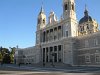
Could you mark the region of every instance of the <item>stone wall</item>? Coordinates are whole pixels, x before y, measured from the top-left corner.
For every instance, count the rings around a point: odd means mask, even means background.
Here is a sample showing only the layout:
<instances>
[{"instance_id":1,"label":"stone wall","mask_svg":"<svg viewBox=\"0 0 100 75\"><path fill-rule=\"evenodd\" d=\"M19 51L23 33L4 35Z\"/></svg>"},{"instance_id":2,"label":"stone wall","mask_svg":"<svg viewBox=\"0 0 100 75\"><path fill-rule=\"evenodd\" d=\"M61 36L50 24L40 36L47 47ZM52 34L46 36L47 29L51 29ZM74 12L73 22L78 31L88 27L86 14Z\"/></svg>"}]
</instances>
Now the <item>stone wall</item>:
<instances>
[{"instance_id":1,"label":"stone wall","mask_svg":"<svg viewBox=\"0 0 100 75\"><path fill-rule=\"evenodd\" d=\"M77 46L77 52L78 56L77 54L78 62L77 64L80 65L88 65L89 66L100 65L100 32L98 32L84 36L82 36L77 38L78 43Z\"/></svg>"}]
</instances>

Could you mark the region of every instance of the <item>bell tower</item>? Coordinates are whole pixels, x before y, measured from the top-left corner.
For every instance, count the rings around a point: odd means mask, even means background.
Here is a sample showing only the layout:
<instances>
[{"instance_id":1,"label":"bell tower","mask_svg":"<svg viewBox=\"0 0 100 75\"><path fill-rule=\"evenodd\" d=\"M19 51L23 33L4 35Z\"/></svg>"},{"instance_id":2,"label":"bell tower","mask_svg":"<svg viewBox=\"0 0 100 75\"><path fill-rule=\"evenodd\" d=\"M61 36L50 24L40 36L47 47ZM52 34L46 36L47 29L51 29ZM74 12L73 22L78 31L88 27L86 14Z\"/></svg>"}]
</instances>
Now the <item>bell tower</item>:
<instances>
[{"instance_id":1,"label":"bell tower","mask_svg":"<svg viewBox=\"0 0 100 75\"><path fill-rule=\"evenodd\" d=\"M42 5L40 12L38 16L37 23L37 30L39 30L45 27L46 25L46 16Z\"/></svg>"},{"instance_id":2,"label":"bell tower","mask_svg":"<svg viewBox=\"0 0 100 75\"><path fill-rule=\"evenodd\" d=\"M76 20L76 16L75 7L75 0L63 0L63 15L64 19L66 19L71 18Z\"/></svg>"},{"instance_id":3,"label":"bell tower","mask_svg":"<svg viewBox=\"0 0 100 75\"><path fill-rule=\"evenodd\" d=\"M46 16L44 12L43 5L42 6L40 12L37 19L37 25L36 38L36 44L40 44L42 39L41 40L42 36L41 31L44 27L45 29L46 23Z\"/></svg>"},{"instance_id":4,"label":"bell tower","mask_svg":"<svg viewBox=\"0 0 100 75\"><path fill-rule=\"evenodd\" d=\"M64 26L65 30L64 28L64 34L62 34L66 36L64 37L72 37L77 36L78 32L78 23L76 18L75 5L75 0L63 0L63 17L66 22Z\"/></svg>"}]
</instances>

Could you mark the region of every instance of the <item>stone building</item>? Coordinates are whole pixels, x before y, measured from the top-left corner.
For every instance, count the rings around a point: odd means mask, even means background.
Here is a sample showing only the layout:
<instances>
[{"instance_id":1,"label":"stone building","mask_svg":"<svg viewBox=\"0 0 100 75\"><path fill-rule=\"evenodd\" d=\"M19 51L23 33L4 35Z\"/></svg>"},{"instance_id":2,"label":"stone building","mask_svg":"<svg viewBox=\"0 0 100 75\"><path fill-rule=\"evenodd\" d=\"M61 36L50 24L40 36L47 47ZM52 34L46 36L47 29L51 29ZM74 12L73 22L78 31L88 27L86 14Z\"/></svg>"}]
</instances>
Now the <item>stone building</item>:
<instances>
[{"instance_id":1,"label":"stone building","mask_svg":"<svg viewBox=\"0 0 100 75\"><path fill-rule=\"evenodd\" d=\"M42 5L40 12L38 16L37 23L36 40L36 45L33 47L22 49L16 49L15 55L15 59L17 63L32 64L43 63L47 64L51 63L55 63L55 65L59 63L59 64L63 64L75 66L79 65L82 66L96 66L100 65L100 32L98 28L98 23L90 16L89 16L87 8L85 6L84 17L78 22L77 20L75 8L75 0L63 0L63 15L60 20L58 20L54 12L52 11L51 10L50 14L48 18L48 22L46 22L46 16Z\"/></svg>"}]
</instances>

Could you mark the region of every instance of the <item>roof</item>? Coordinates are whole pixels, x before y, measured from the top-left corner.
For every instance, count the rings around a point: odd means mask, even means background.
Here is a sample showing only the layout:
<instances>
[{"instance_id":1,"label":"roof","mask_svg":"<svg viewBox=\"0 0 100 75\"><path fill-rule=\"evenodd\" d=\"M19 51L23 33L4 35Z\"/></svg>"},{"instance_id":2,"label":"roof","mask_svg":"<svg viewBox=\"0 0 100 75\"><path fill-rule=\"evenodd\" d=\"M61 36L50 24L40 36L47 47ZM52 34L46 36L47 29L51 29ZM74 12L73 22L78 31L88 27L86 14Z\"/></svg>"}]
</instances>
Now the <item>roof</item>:
<instances>
[{"instance_id":1,"label":"roof","mask_svg":"<svg viewBox=\"0 0 100 75\"><path fill-rule=\"evenodd\" d=\"M92 21L92 17L90 16L84 16L84 17L80 19L79 24L86 23L84 22Z\"/></svg>"},{"instance_id":2,"label":"roof","mask_svg":"<svg viewBox=\"0 0 100 75\"><path fill-rule=\"evenodd\" d=\"M80 19L79 24L81 24L85 22L92 21L93 21L91 16L88 15L88 11L85 7L84 16L84 17Z\"/></svg>"}]
</instances>

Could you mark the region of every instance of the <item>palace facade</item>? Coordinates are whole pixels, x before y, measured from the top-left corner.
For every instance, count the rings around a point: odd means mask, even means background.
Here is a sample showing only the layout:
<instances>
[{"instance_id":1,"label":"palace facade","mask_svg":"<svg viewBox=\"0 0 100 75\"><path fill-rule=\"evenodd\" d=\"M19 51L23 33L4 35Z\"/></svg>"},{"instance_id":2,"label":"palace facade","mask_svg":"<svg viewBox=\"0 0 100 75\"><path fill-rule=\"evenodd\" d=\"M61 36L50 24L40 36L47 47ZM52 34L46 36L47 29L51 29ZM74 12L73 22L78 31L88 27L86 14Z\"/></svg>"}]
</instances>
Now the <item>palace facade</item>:
<instances>
[{"instance_id":1,"label":"palace facade","mask_svg":"<svg viewBox=\"0 0 100 75\"><path fill-rule=\"evenodd\" d=\"M63 15L62 15L60 20L58 20L54 12L52 10L48 18L48 22L46 22L46 16L44 11L43 6L42 6L37 19L37 23L36 40L36 45L33 47L31 47L23 49L16 49L15 56L16 64L20 63L27 64L38 64L43 63L47 64L54 63L55 65L57 64L61 64L75 66L92 66L96 66L100 65L100 32L98 26L98 24L95 19L94 19L90 16L89 16L87 8L85 6L84 16L85 17L81 18L79 22L77 20L75 8L75 0L63 0Z\"/></svg>"}]
</instances>

